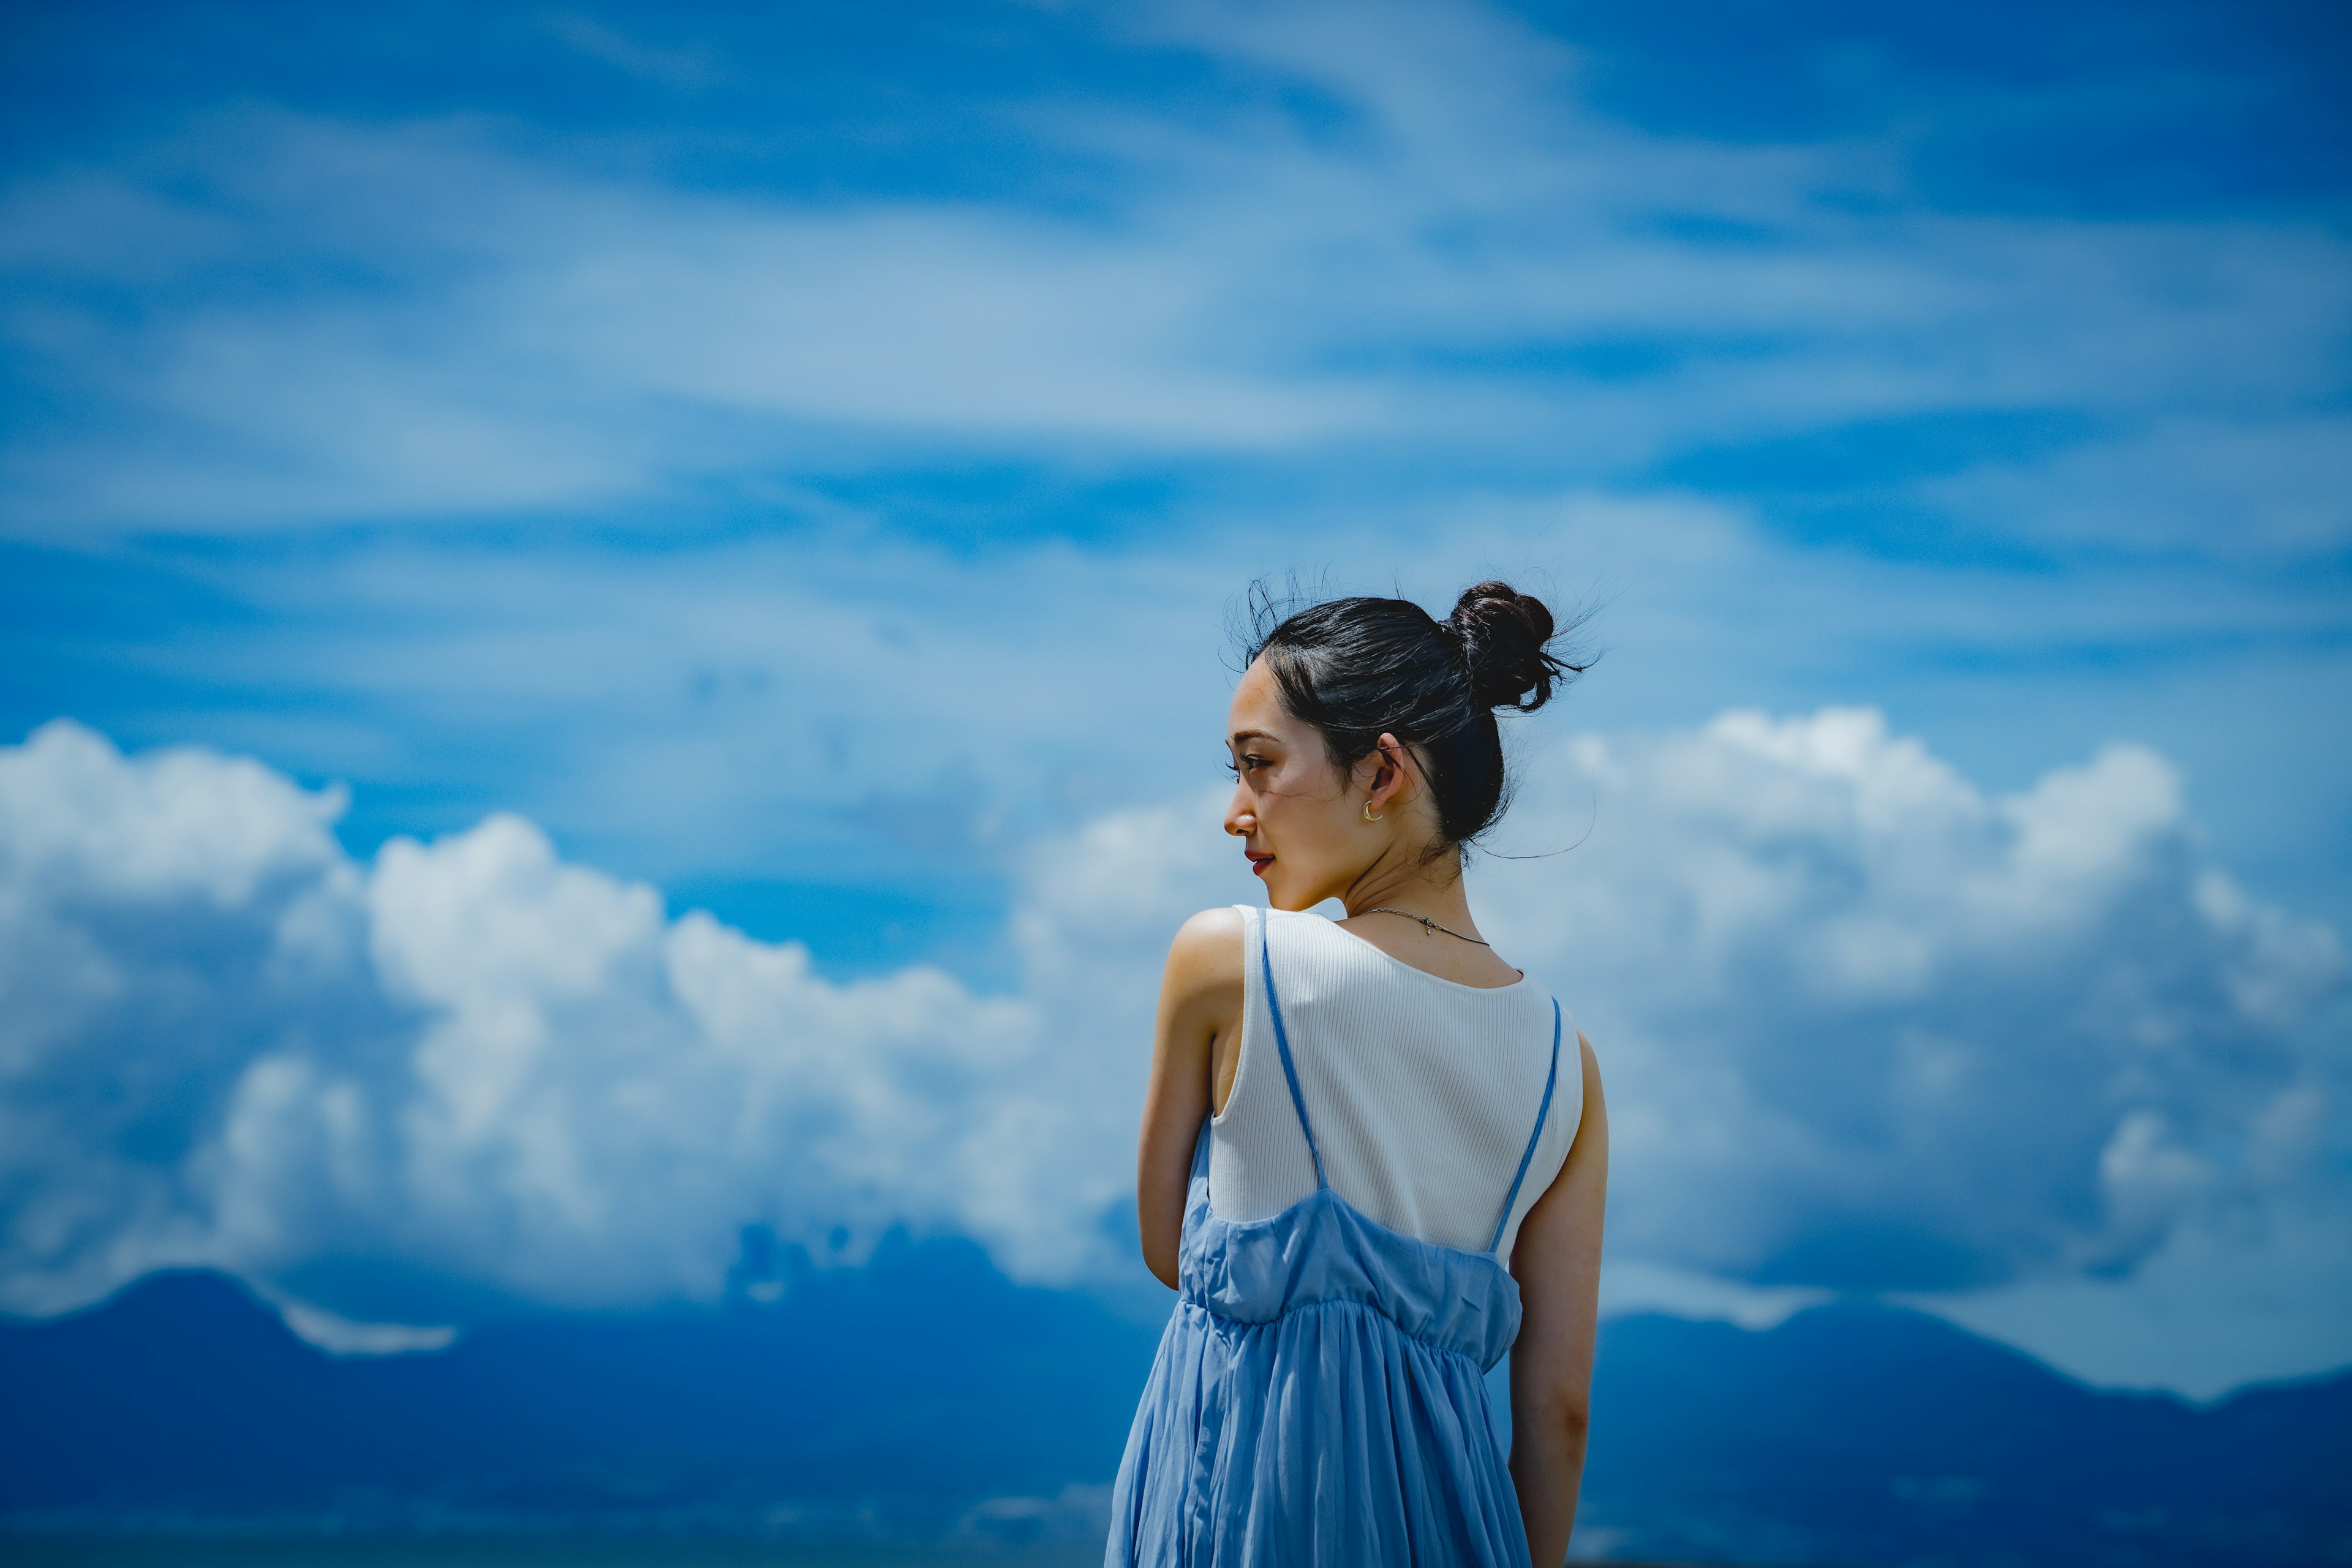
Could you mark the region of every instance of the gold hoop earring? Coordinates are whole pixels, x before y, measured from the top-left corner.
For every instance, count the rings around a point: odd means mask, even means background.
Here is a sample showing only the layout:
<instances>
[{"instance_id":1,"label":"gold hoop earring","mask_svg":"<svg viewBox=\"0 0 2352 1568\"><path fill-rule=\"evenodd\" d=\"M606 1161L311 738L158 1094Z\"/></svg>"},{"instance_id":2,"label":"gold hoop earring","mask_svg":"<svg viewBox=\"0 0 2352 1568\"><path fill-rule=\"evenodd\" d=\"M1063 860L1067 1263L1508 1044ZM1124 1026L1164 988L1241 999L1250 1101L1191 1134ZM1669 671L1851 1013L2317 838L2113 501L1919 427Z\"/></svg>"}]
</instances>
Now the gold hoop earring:
<instances>
[{"instance_id":1,"label":"gold hoop earring","mask_svg":"<svg viewBox=\"0 0 2352 1568\"><path fill-rule=\"evenodd\" d=\"M1384 820L1384 816L1376 816L1370 813L1369 799L1362 805L1362 812L1363 819L1368 823L1376 823Z\"/></svg>"}]
</instances>

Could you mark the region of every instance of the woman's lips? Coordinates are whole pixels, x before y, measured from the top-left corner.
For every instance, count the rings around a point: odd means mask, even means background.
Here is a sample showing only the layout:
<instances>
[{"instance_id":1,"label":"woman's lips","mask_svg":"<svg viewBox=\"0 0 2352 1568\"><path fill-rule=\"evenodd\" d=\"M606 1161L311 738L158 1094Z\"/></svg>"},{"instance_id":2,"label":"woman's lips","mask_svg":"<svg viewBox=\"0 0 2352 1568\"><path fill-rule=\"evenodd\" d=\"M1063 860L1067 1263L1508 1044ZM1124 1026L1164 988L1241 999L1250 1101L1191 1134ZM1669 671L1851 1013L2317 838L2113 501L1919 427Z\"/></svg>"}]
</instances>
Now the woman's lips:
<instances>
[{"instance_id":1,"label":"woman's lips","mask_svg":"<svg viewBox=\"0 0 2352 1568\"><path fill-rule=\"evenodd\" d=\"M1265 874L1265 869L1274 858L1273 855L1260 856L1252 854L1247 856L1251 862L1254 874L1262 877Z\"/></svg>"}]
</instances>

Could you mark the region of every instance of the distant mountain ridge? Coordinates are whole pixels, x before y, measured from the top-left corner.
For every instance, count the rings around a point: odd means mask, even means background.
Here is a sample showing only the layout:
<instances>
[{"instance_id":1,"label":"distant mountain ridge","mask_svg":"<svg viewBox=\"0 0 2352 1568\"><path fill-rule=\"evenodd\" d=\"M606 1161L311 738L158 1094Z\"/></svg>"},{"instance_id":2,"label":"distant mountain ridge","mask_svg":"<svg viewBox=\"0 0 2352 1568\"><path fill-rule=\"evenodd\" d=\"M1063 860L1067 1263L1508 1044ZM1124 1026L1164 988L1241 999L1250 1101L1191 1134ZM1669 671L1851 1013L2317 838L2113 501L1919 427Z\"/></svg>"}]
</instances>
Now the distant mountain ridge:
<instances>
[{"instance_id":1,"label":"distant mountain ridge","mask_svg":"<svg viewBox=\"0 0 2352 1568\"><path fill-rule=\"evenodd\" d=\"M1013 1285L970 1244L894 1242L864 1268L803 1271L777 1302L631 1318L551 1317L482 1326L443 1351L376 1359L329 1357L301 1341L235 1280L197 1271L150 1276L95 1310L52 1321L0 1326L0 1527L18 1531L270 1523L391 1531L522 1523L816 1529L850 1520L918 1531L1095 1530L1157 1333L1079 1294ZM2096 1393L1938 1320L1872 1305L1809 1310L1766 1332L1652 1315L1604 1325L1581 1551L1730 1563L2313 1564L2352 1561L2352 1375L2252 1391L2209 1409L2158 1396Z\"/></svg>"},{"instance_id":2,"label":"distant mountain ridge","mask_svg":"<svg viewBox=\"0 0 2352 1568\"><path fill-rule=\"evenodd\" d=\"M1797 1314L1769 1332L1657 1316L1623 1317L1604 1326L1596 1382L1587 1517L1602 1530L1620 1523L1641 1554L1725 1562L1966 1563L2308 1563L2352 1562L2352 1374L2249 1390L2204 1409L2168 1395L2094 1391L2020 1353L1926 1315L1868 1305L1832 1305Z\"/></svg>"}]
</instances>

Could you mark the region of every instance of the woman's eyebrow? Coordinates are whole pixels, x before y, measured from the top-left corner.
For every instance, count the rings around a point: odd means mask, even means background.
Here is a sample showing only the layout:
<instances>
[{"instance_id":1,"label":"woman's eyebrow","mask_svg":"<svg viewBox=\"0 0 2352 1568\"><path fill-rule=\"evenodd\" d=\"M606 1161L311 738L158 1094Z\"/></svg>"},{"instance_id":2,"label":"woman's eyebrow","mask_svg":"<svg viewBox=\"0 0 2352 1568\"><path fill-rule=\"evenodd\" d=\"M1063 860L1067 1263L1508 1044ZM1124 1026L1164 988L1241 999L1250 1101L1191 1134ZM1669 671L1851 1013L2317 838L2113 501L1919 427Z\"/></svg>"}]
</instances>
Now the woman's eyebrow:
<instances>
[{"instance_id":1,"label":"woman's eyebrow","mask_svg":"<svg viewBox=\"0 0 2352 1568\"><path fill-rule=\"evenodd\" d=\"M1234 732L1229 739L1229 745L1237 745L1245 741L1255 740L1275 741L1278 739L1268 732L1251 730Z\"/></svg>"}]
</instances>

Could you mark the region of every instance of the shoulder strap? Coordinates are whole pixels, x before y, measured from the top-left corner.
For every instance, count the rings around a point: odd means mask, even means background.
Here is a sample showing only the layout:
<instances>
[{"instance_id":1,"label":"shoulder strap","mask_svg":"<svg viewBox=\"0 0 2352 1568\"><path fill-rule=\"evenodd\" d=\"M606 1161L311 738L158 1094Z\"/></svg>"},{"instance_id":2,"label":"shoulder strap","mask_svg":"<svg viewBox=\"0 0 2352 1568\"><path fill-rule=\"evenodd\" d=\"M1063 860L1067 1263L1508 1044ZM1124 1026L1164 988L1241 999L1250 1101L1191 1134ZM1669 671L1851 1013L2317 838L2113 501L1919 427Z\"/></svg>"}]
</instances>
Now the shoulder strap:
<instances>
[{"instance_id":1,"label":"shoulder strap","mask_svg":"<svg viewBox=\"0 0 2352 1568\"><path fill-rule=\"evenodd\" d=\"M1259 921L1261 953L1265 995L1290 1095L1314 1164L1318 1190L1328 1186L1318 1148L1307 1114L1282 1016L1270 959L1271 912L1270 909L1261 914Z\"/></svg>"},{"instance_id":2,"label":"shoulder strap","mask_svg":"<svg viewBox=\"0 0 2352 1568\"><path fill-rule=\"evenodd\" d=\"M1486 1250L1491 1253L1499 1247L1504 1231L1514 1207L1527 1172L1543 1131L1556 1087L1562 1027L1562 1016L1559 1002L1554 998L1554 1035L1549 1072L1534 1130L1524 1152Z\"/></svg>"}]
</instances>

